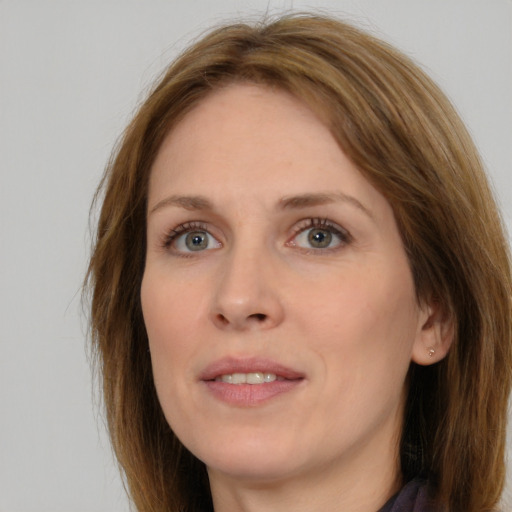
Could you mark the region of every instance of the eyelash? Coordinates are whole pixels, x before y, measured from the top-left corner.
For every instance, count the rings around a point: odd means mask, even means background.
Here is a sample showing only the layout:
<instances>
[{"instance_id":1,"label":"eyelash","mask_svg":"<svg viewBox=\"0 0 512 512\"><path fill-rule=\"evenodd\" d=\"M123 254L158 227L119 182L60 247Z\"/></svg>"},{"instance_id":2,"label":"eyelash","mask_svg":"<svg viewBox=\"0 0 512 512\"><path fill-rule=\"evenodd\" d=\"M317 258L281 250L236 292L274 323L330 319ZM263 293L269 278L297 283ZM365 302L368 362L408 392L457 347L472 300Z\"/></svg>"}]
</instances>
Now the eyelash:
<instances>
[{"instance_id":1,"label":"eyelash","mask_svg":"<svg viewBox=\"0 0 512 512\"><path fill-rule=\"evenodd\" d=\"M170 248L172 244L179 236L192 231L202 231L207 232L208 230L207 225L201 222L193 221L181 224L177 226L169 232L165 234L164 238L162 242L162 246L166 249Z\"/></svg>"},{"instance_id":2,"label":"eyelash","mask_svg":"<svg viewBox=\"0 0 512 512\"><path fill-rule=\"evenodd\" d=\"M287 245L292 246L296 246L294 240L301 234L312 229L319 229L327 231L339 238L340 243L334 247L322 248L316 248L312 247L308 249L307 248L297 247L307 254L324 254L336 251L352 242L352 237L348 231L335 223L325 218L309 218L301 221L295 226L293 234Z\"/></svg>"},{"instance_id":3,"label":"eyelash","mask_svg":"<svg viewBox=\"0 0 512 512\"><path fill-rule=\"evenodd\" d=\"M318 254L331 252L335 251L352 242L352 238L349 232L339 226L326 218L308 218L298 222L294 228L293 233L286 245L290 246L294 246L306 253L314 253ZM303 247L299 247L293 242L300 234L314 228L327 231L336 236L340 240L339 244L333 247L321 248L316 248L312 247L308 249ZM196 231L201 231L209 233L207 224L199 221L192 221L178 225L169 232L164 235L161 245L164 249L169 250L174 242L181 236L189 232ZM183 253L178 253L183 256L190 256L189 254Z\"/></svg>"}]
</instances>

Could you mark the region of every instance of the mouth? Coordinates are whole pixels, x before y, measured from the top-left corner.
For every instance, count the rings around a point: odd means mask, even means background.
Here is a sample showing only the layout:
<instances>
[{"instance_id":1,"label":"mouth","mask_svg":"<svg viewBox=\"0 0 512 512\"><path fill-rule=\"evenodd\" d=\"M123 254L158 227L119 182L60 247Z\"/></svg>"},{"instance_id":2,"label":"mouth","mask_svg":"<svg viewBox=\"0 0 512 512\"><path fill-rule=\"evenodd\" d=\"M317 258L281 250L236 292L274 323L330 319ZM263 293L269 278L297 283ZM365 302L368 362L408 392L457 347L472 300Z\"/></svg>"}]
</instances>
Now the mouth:
<instances>
[{"instance_id":1,"label":"mouth","mask_svg":"<svg viewBox=\"0 0 512 512\"><path fill-rule=\"evenodd\" d=\"M208 366L200 376L200 380L205 384L207 390L217 399L230 405L241 407L252 407L268 401L278 396L296 389L305 379L305 374L267 359L253 358L243 359L225 358Z\"/></svg>"},{"instance_id":2,"label":"mouth","mask_svg":"<svg viewBox=\"0 0 512 512\"><path fill-rule=\"evenodd\" d=\"M224 374L215 378L215 381L220 382L237 385L243 384L247 384L254 385L268 383L278 380L282 381L287 379L283 377L274 373L252 372L248 373L240 373Z\"/></svg>"},{"instance_id":3,"label":"mouth","mask_svg":"<svg viewBox=\"0 0 512 512\"><path fill-rule=\"evenodd\" d=\"M205 381L212 381L223 382L231 384L262 384L286 380L296 380L303 379L305 375L301 372L288 367L269 359L251 357L249 358L238 358L229 357L216 361L206 367L200 375L200 380Z\"/></svg>"}]
</instances>

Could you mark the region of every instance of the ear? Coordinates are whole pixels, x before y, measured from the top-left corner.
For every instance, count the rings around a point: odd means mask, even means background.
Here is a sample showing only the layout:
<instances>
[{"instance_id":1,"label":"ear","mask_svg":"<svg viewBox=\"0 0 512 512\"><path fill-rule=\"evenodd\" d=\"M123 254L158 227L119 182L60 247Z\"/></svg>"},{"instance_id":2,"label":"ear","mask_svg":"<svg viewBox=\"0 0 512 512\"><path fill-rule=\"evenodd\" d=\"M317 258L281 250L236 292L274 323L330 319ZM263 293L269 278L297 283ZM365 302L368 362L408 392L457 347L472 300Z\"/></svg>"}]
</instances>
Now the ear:
<instances>
[{"instance_id":1,"label":"ear","mask_svg":"<svg viewBox=\"0 0 512 512\"><path fill-rule=\"evenodd\" d=\"M420 307L420 311L417 336L413 346L412 359L416 364L427 366L441 361L447 354L453 341L454 335L454 325L453 316L444 310L440 302L433 299L426 304Z\"/></svg>"}]
</instances>

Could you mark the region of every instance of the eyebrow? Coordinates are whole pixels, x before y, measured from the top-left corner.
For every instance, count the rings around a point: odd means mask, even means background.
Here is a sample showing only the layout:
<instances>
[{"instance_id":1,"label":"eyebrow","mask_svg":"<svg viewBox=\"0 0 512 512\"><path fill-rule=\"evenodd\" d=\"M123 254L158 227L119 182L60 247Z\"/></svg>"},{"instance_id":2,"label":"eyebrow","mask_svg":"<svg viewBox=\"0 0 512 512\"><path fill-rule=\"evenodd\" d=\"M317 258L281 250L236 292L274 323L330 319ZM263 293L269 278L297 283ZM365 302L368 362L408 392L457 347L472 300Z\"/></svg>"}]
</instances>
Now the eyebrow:
<instances>
[{"instance_id":1,"label":"eyebrow","mask_svg":"<svg viewBox=\"0 0 512 512\"><path fill-rule=\"evenodd\" d=\"M177 206L191 211L212 210L213 206L212 202L203 196L178 196L172 195L160 201L150 210L149 214L168 206Z\"/></svg>"},{"instance_id":2,"label":"eyebrow","mask_svg":"<svg viewBox=\"0 0 512 512\"><path fill-rule=\"evenodd\" d=\"M279 204L282 209L301 209L316 206L342 202L347 203L365 213L370 219L375 220L373 213L357 199L355 197L339 192L334 193L320 193L306 194L295 196L285 197L280 200Z\"/></svg>"},{"instance_id":3,"label":"eyebrow","mask_svg":"<svg viewBox=\"0 0 512 512\"><path fill-rule=\"evenodd\" d=\"M370 219L375 220L373 213L358 200L354 197L340 192L334 193L310 193L292 196L282 197L278 203L278 209L284 210L303 209L310 207L342 202L351 205L366 214ZM186 196L182 196L172 195L160 201L150 210L149 215L165 207L174 206L180 207L190 211L195 211L214 210L214 205L210 200L203 196L198 195Z\"/></svg>"}]
</instances>

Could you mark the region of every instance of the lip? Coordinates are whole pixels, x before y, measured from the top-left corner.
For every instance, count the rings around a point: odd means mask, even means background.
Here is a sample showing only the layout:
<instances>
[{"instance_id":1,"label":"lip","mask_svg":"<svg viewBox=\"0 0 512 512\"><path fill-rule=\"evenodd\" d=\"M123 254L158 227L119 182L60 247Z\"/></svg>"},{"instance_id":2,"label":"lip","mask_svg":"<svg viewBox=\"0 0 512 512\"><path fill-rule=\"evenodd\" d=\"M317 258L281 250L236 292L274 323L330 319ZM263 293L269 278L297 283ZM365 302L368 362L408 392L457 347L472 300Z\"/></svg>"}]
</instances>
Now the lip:
<instances>
[{"instance_id":1,"label":"lip","mask_svg":"<svg viewBox=\"0 0 512 512\"><path fill-rule=\"evenodd\" d=\"M269 359L252 357L248 358L238 358L228 357L214 362L206 367L200 374L199 379L215 398L227 404L242 407L254 407L295 389L303 383L305 374ZM229 384L215 379L223 375L237 373L254 373L252 372L272 373L281 379L262 384Z\"/></svg>"},{"instance_id":2,"label":"lip","mask_svg":"<svg viewBox=\"0 0 512 512\"><path fill-rule=\"evenodd\" d=\"M258 372L267 373L272 373L287 380L295 380L304 378L304 373L292 369L269 359L256 357L242 358L227 357L209 364L201 373L199 377L201 381L213 381L215 378L225 374Z\"/></svg>"}]
</instances>

